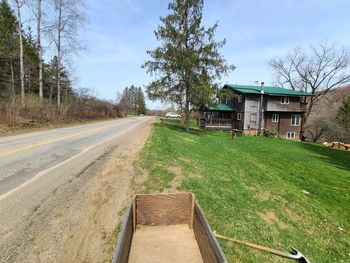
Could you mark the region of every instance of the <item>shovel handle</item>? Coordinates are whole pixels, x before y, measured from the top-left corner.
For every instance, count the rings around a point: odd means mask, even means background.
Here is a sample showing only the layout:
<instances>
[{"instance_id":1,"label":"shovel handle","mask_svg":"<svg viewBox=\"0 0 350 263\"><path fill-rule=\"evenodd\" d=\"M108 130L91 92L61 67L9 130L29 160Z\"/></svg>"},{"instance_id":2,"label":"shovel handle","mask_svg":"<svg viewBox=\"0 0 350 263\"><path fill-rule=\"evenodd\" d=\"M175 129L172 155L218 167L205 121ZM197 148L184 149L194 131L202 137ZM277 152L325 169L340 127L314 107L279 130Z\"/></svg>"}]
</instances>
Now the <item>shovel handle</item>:
<instances>
[{"instance_id":1,"label":"shovel handle","mask_svg":"<svg viewBox=\"0 0 350 263\"><path fill-rule=\"evenodd\" d=\"M248 246L252 248L264 251L269 252L276 255L287 258L290 258L290 253L288 253L277 250L267 247L260 245L255 244L239 240L234 239L218 234L214 231L214 236L220 239L230 241Z\"/></svg>"}]
</instances>

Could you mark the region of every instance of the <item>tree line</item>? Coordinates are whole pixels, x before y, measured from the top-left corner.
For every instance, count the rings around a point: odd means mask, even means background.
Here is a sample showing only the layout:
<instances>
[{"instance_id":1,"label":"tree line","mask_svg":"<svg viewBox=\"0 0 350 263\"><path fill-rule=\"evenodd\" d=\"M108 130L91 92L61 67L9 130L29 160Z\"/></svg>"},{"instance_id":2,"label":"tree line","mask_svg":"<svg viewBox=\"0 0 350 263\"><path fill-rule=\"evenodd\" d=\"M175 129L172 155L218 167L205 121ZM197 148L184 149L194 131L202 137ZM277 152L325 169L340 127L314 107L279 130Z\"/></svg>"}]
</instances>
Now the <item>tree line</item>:
<instances>
[{"instance_id":1,"label":"tree line","mask_svg":"<svg viewBox=\"0 0 350 263\"><path fill-rule=\"evenodd\" d=\"M0 31L1 35L0 46L1 72L1 97L10 97L14 101L18 94L23 105L24 103L26 94L36 94L42 101L44 97L50 99L50 103L55 98L58 108L62 100L73 93L71 80L69 74L68 68L63 64L63 59L71 53L79 50L80 46L79 41L77 38L78 28L85 20L80 1L76 0L57 0L45 1L49 19L46 19L43 23L42 12L42 1L12 0L12 7L7 0L1 0L0 5ZM51 42L50 51L55 54L49 62L45 63L43 59L42 36L44 34L47 42ZM36 21L37 30L35 35L31 27L33 23L29 24L25 29L22 19L22 11L24 8L28 14L32 9L31 19ZM44 29L42 26L44 22Z\"/></svg>"},{"instance_id":2,"label":"tree line","mask_svg":"<svg viewBox=\"0 0 350 263\"><path fill-rule=\"evenodd\" d=\"M42 121L58 118L64 119L71 118L92 117L117 115L117 108L111 103L99 100L86 89L78 89L74 87L74 72L70 66L72 61L71 57L84 48L78 37L78 29L86 23L86 15L81 0L14 0L10 1L0 0L0 123L15 123L23 119L34 119ZM23 16L30 19L24 21Z\"/></svg>"},{"instance_id":3,"label":"tree line","mask_svg":"<svg viewBox=\"0 0 350 263\"><path fill-rule=\"evenodd\" d=\"M118 94L117 100L117 104L119 108L120 111L125 115L131 114L134 115L144 115L146 114L146 110L145 97L141 87L136 87L133 85L129 86L131 87L127 87L123 90L122 94Z\"/></svg>"}]
</instances>

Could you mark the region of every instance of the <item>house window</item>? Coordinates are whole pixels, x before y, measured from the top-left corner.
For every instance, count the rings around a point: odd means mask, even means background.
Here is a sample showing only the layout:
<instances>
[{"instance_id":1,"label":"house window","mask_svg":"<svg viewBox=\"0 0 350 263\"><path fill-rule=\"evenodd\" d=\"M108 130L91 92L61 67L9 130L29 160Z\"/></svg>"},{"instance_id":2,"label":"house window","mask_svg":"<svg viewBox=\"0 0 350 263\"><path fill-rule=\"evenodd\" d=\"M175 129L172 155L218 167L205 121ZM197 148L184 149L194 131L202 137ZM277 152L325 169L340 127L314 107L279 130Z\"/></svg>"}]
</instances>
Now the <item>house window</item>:
<instances>
[{"instance_id":1,"label":"house window","mask_svg":"<svg viewBox=\"0 0 350 263\"><path fill-rule=\"evenodd\" d=\"M241 120L241 113L237 113L237 120Z\"/></svg>"},{"instance_id":2,"label":"house window","mask_svg":"<svg viewBox=\"0 0 350 263\"><path fill-rule=\"evenodd\" d=\"M291 120L291 126L300 126L301 120L301 116L299 115L292 115Z\"/></svg>"},{"instance_id":3,"label":"house window","mask_svg":"<svg viewBox=\"0 0 350 263\"><path fill-rule=\"evenodd\" d=\"M281 97L281 102L280 100L281 104L289 104L289 97Z\"/></svg>"},{"instance_id":4,"label":"house window","mask_svg":"<svg viewBox=\"0 0 350 263\"><path fill-rule=\"evenodd\" d=\"M279 120L279 114L273 114L272 117L272 122L278 122Z\"/></svg>"},{"instance_id":5,"label":"house window","mask_svg":"<svg viewBox=\"0 0 350 263\"><path fill-rule=\"evenodd\" d=\"M286 134L287 139L295 139L295 132L287 132L287 136Z\"/></svg>"},{"instance_id":6,"label":"house window","mask_svg":"<svg viewBox=\"0 0 350 263\"><path fill-rule=\"evenodd\" d=\"M240 104L242 101L242 95L238 95L237 100Z\"/></svg>"}]
</instances>

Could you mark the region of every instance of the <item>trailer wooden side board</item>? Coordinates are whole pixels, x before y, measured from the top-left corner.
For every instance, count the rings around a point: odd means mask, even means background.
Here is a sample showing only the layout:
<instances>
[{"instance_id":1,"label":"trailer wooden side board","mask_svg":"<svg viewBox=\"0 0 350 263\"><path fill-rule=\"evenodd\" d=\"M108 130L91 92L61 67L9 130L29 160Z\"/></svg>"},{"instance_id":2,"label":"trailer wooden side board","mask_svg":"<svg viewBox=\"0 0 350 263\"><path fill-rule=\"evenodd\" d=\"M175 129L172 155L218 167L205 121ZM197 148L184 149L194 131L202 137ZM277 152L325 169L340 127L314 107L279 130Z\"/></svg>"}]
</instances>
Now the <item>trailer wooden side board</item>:
<instances>
[{"instance_id":1,"label":"trailer wooden side board","mask_svg":"<svg viewBox=\"0 0 350 263\"><path fill-rule=\"evenodd\" d=\"M132 238L134 230L133 229L133 212L132 214L133 207L133 203L130 203L129 207L126 214L119 237L118 241L113 258L112 262L115 263L126 263L128 262L128 258L131 246Z\"/></svg>"},{"instance_id":2,"label":"trailer wooden side board","mask_svg":"<svg viewBox=\"0 0 350 263\"><path fill-rule=\"evenodd\" d=\"M135 197L136 211L136 225L165 225L184 224L188 224L190 219L191 207L191 201L192 195L189 193L182 193L178 194L170 194L142 195L138 195Z\"/></svg>"},{"instance_id":3,"label":"trailer wooden side board","mask_svg":"<svg viewBox=\"0 0 350 263\"><path fill-rule=\"evenodd\" d=\"M198 203L192 193L166 193L162 194L142 195L136 195L133 201L130 205L126 215L112 262L114 263L157 262L167 263L180 262L226 263L227 260L218 243ZM177 235L179 240L173 238Z\"/></svg>"},{"instance_id":4,"label":"trailer wooden side board","mask_svg":"<svg viewBox=\"0 0 350 263\"><path fill-rule=\"evenodd\" d=\"M214 235L212 230L203 213L197 201L194 208L194 215L193 228L198 245L203 259L203 262L208 263L227 262L226 256L224 254L219 244Z\"/></svg>"}]
</instances>

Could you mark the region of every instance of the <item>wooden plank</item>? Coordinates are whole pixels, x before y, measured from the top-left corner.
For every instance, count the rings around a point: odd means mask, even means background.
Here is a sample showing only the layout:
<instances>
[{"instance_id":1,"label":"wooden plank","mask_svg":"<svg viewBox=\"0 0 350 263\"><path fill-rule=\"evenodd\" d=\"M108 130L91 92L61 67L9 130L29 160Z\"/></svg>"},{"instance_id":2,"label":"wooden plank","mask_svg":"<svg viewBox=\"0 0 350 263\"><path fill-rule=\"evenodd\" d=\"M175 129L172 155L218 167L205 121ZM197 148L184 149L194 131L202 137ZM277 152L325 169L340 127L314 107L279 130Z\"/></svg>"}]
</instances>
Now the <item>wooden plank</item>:
<instances>
[{"instance_id":1,"label":"wooden plank","mask_svg":"<svg viewBox=\"0 0 350 263\"><path fill-rule=\"evenodd\" d=\"M120 232L118 241L114 256L113 255L112 263L127 263L128 261L129 254L132 240L133 232L133 208L134 206L132 202L131 202L127 211L123 224L121 232Z\"/></svg>"},{"instance_id":2,"label":"wooden plank","mask_svg":"<svg viewBox=\"0 0 350 263\"><path fill-rule=\"evenodd\" d=\"M163 225L184 224L188 224L190 219L191 207L191 193L164 193L166 194L142 195L137 195L135 203L136 203L136 225Z\"/></svg>"},{"instance_id":3,"label":"wooden plank","mask_svg":"<svg viewBox=\"0 0 350 263\"><path fill-rule=\"evenodd\" d=\"M136 205L135 198L134 196L132 203L133 201L133 207L132 211L133 217L133 232L137 231L136 230Z\"/></svg>"},{"instance_id":4,"label":"wooden plank","mask_svg":"<svg viewBox=\"0 0 350 263\"><path fill-rule=\"evenodd\" d=\"M197 201L196 200L194 211L194 217L193 228L195 235L204 263L226 263L228 262L218 242L213 234L212 230L205 217Z\"/></svg>"},{"instance_id":5,"label":"wooden plank","mask_svg":"<svg viewBox=\"0 0 350 263\"><path fill-rule=\"evenodd\" d=\"M195 197L192 193L191 195L191 200L190 213L189 228L192 229L193 229L194 212L195 202Z\"/></svg>"}]
</instances>

